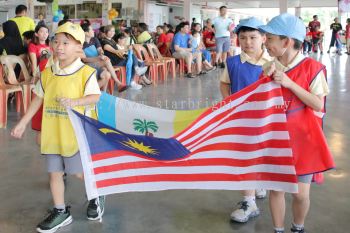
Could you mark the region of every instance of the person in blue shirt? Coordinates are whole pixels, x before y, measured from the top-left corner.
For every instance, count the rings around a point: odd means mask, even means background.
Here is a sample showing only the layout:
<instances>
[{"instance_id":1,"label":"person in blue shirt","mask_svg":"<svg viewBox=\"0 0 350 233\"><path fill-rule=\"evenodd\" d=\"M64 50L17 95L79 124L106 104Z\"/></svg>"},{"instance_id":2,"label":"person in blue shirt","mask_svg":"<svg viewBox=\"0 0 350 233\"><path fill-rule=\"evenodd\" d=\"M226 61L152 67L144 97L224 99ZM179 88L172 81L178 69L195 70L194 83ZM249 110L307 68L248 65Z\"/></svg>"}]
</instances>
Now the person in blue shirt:
<instances>
[{"instance_id":1,"label":"person in blue shirt","mask_svg":"<svg viewBox=\"0 0 350 233\"><path fill-rule=\"evenodd\" d=\"M192 78L196 77L196 75L192 73L192 61L196 60L197 71L197 75L203 74L202 69L202 53L200 52L193 53L192 49L190 45L191 36L189 34L189 24L185 22L183 22L178 25L179 30L175 35L173 39L172 46L172 56L175 58L180 59L184 59L187 65L188 74L185 77Z\"/></svg>"}]
</instances>

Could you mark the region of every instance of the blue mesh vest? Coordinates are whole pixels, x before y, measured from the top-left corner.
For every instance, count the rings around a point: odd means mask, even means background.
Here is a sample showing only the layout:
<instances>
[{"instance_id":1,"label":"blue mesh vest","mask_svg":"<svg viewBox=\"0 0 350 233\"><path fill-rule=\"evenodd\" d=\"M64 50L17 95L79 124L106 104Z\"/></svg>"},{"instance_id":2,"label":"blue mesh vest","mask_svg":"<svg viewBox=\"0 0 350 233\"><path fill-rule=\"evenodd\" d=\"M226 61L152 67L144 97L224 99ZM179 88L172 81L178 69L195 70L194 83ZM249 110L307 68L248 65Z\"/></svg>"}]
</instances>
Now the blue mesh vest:
<instances>
[{"instance_id":1,"label":"blue mesh vest","mask_svg":"<svg viewBox=\"0 0 350 233\"><path fill-rule=\"evenodd\" d=\"M239 91L244 88L257 81L259 77L262 72L262 66L256 65L246 62L242 63L240 58L240 54L235 56L227 58L227 68L230 79L231 85L231 94L232 94Z\"/></svg>"}]
</instances>

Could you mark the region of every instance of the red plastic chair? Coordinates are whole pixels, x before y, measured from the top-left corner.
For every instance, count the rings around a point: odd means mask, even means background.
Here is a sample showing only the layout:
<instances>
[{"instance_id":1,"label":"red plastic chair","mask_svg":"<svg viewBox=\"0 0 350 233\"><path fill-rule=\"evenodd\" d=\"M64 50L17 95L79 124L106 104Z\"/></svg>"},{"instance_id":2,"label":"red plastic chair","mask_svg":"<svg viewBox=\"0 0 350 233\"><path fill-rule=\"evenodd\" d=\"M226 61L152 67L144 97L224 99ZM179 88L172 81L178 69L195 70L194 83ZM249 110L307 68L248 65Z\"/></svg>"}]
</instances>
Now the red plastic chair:
<instances>
[{"instance_id":1,"label":"red plastic chair","mask_svg":"<svg viewBox=\"0 0 350 233\"><path fill-rule=\"evenodd\" d=\"M162 79L165 79L166 67L164 63L162 62L157 61L153 61L146 49L143 45L138 44L134 44L133 47L137 58L145 62L145 65L150 67L149 70L149 74L155 85L158 80L158 72L160 68L161 70Z\"/></svg>"},{"instance_id":2,"label":"red plastic chair","mask_svg":"<svg viewBox=\"0 0 350 233\"><path fill-rule=\"evenodd\" d=\"M155 44L147 44L147 47L150 55L153 60L153 61L157 61L165 63L166 71L166 76L164 77L167 77L167 74L171 71L173 78L177 77L176 76L175 72L176 66L176 62L175 58L169 57L163 57L158 48Z\"/></svg>"},{"instance_id":3,"label":"red plastic chair","mask_svg":"<svg viewBox=\"0 0 350 233\"><path fill-rule=\"evenodd\" d=\"M11 93L15 93L16 101L16 108L17 112L20 112L22 107L24 110L23 97L23 92L22 87L18 85L14 85L6 84L4 80L3 71L3 67L0 63L0 128L6 128L7 124L7 110L8 106L7 106L9 94Z\"/></svg>"},{"instance_id":4,"label":"red plastic chair","mask_svg":"<svg viewBox=\"0 0 350 233\"><path fill-rule=\"evenodd\" d=\"M124 85L126 85L126 67L120 66L115 66L114 69L118 78L122 83ZM109 81L107 91L112 95L113 95L115 84L115 82L112 77Z\"/></svg>"},{"instance_id":5,"label":"red plastic chair","mask_svg":"<svg viewBox=\"0 0 350 233\"><path fill-rule=\"evenodd\" d=\"M29 107L31 101L32 91L33 90L35 86L32 82L32 77L30 76L26 66L25 65L24 61L19 56L11 55L6 55L0 57L1 64L5 67L6 67L7 71L8 71L6 77L4 77L7 82L11 85L17 85L21 86L23 90L24 106L24 113L26 112L28 107ZM20 77L24 76L24 80L18 81L16 76L15 73L14 68L16 64L19 64L21 68L21 73Z\"/></svg>"}]
</instances>

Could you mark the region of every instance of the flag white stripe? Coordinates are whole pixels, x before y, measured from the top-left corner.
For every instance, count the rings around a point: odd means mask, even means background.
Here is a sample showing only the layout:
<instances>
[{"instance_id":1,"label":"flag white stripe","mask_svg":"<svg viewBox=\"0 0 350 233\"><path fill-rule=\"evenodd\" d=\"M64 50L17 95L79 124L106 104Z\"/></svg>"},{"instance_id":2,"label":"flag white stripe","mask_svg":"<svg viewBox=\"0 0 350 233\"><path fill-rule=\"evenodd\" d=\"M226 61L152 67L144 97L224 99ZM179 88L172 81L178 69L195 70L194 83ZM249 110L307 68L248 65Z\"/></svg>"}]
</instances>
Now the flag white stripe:
<instances>
[{"instance_id":1,"label":"flag white stripe","mask_svg":"<svg viewBox=\"0 0 350 233\"><path fill-rule=\"evenodd\" d=\"M180 135L177 137L180 139L186 136L195 129L205 124L211 119L227 110L232 108L244 102L245 99L254 94L260 92L265 92L270 91L277 88L280 88L280 85L276 84L272 82L268 82L270 83L263 84L259 86L253 91L233 101L228 103L220 108L214 111L206 116L194 125L192 126L190 131L188 130L184 132ZM283 98L279 96L278 100L275 105L283 105ZM265 101L260 101L263 102Z\"/></svg>"},{"instance_id":2,"label":"flag white stripe","mask_svg":"<svg viewBox=\"0 0 350 233\"><path fill-rule=\"evenodd\" d=\"M259 172L263 172L281 174L295 174L295 170L293 166L280 165L260 164L246 167L224 166L200 166L178 167L156 167L146 168L128 169L119 171L96 174L95 177L96 181L99 181L116 178L123 178L135 176L156 175L186 174L199 174L197 175L206 174L211 174L215 173L220 174L227 174L232 175L254 173Z\"/></svg>"},{"instance_id":3,"label":"flag white stripe","mask_svg":"<svg viewBox=\"0 0 350 233\"><path fill-rule=\"evenodd\" d=\"M96 161L94 161L93 166L94 168L108 165L115 164L120 164L125 163L136 162L149 161L149 159L145 159L131 155L127 155L127 153L124 154L126 155L110 158L104 159Z\"/></svg>"},{"instance_id":4,"label":"flag white stripe","mask_svg":"<svg viewBox=\"0 0 350 233\"><path fill-rule=\"evenodd\" d=\"M272 181L220 181L206 181L194 182L152 182L131 184L127 184L102 188L99 188L100 195L106 195L114 193L134 192L155 191L161 191L173 189L188 189L211 190L240 190L263 189L281 191L293 193L297 193L298 189L297 185L292 183Z\"/></svg>"},{"instance_id":5,"label":"flag white stripe","mask_svg":"<svg viewBox=\"0 0 350 233\"><path fill-rule=\"evenodd\" d=\"M263 118L251 119L248 118L236 119L229 121L226 122L219 125L222 121L213 123L204 129L200 131L200 132L182 143L185 146L187 146L197 139L204 135L207 136L206 134L210 133L211 129L214 132L224 129L234 127L262 127L271 123L285 122L286 118L284 114L272 114Z\"/></svg>"},{"instance_id":6,"label":"flag white stripe","mask_svg":"<svg viewBox=\"0 0 350 233\"><path fill-rule=\"evenodd\" d=\"M190 151L194 151L205 146L206 146L217 143L234 143L251 144L255 144L275 139L280 140L289 140L289 133L286 131L271 131L263 134L251 136L243 135L226 135L213 137L207 136L211 138L209 139L203 139L199 144L192 146L188 148Z\"/></svg>"},{"instance_id":7,"label":"flag white stripe","mask_svg":"<svg viewBox=\"0 0 350 233\"><path fill-rule=\"evenodd\" d=\"M263 156L280 157L291 157L292 155L292 150L289 148L263 148L263 149L252 151L246 152L246 151L224 150L216 150L214 154L212 151L199 152L195 153L189 158L187 159L202 159L219 158L238 159L245 160L258 158Z\"/></svg>"},{"instance_id":8,"label":"flag white stripe","mask_svg":"<svg viewBox=\"0 0 350 233\"><path fill-rule=\"evenodd\" d=\"M276 104L282 100L282 97L274 97L276 98L272 98L267 101L252 102L246 103L238 107L229 114L222 118L218 121L206 126L206 128L199 133L190 138L182 143L187 144L199 137L199 135L202 135L204 131L207 132L209 128L210 129L214 128L215 127L228 118L232 115L239 112L248 110L252 111L257 110L263 110L268 109L274 106L276 106ZM191 133L195 130L199 128L199 126L203 125L202 123L198 123L187 131L186 130L186 134ZM281 122L286 122L286 118L284 114L270 114L273 115L283 115L285 120ZM176 139L180 140L184 137L181 135ZM257 120L261 119L262 118L258 118ZM206 124L209 121L207 120Z\"/></svg>"}]
</instances>

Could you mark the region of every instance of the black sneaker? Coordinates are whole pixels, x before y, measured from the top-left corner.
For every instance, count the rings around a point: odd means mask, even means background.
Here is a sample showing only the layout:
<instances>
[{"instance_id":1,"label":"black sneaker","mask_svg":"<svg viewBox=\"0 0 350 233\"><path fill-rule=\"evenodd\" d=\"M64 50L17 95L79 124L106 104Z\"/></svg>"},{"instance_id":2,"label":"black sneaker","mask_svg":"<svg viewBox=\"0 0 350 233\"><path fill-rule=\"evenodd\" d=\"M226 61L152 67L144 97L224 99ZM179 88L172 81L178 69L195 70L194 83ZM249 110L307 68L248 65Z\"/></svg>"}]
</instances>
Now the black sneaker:
<instances>
[{"instance_id":1,"label":"black sneaker","mask_svg":"<svg viewBox=\"0 0 350 233\"><path fill-rule=\"evenodd\" d=\"M70 224L73 220L69 210L71 206L67 206L65 210L59 210L55 208L54 209L49 211L49 215L45 217L45 219L37 225L37 229L36 227L37 232L46 233L52 233L57 231L58 229Z\"/></svg>"},{"instance_id":2,"label":"black sneaker","mask_svg":"<svg viewBox=\"0 0 350 233\"><path fill-rule=\"evenodd\" d=\"M292 225L291 232L294 233L306 233L304 228L297 228L293 226Z\"/></svg>"},{"instance_id":3,"label":"black sneaker","mask_svg":"<svg viewBox=\"0 0 350 233\"><path fill-rule=\"evenodd\" d=\"M220 65L221 66L219 67L224 69L225 67L225 63L221 63Z\"/></svg>"},{"instance_id":4,"label":"black sneaker","mask_svg":"<svg viewBox=\"0 0 350 233\"><path fill-rule=\"evenodd\" d=\"M195 78L197 76L191 73L187 73L186 77L189 78Z\"/></svg>"},{"instance_id":5,"label":"black sneaker","mask_svg":"<svg viewBox=\"0 0 350 233\"><path fill-rule=\"evenodd\" d=\"M100 196L100 197L90 200L88 205L87 212L87 218L90 220L102 220L102 217L104 213L105 205L105 196Z\"/></svg>"}]
</instances>

